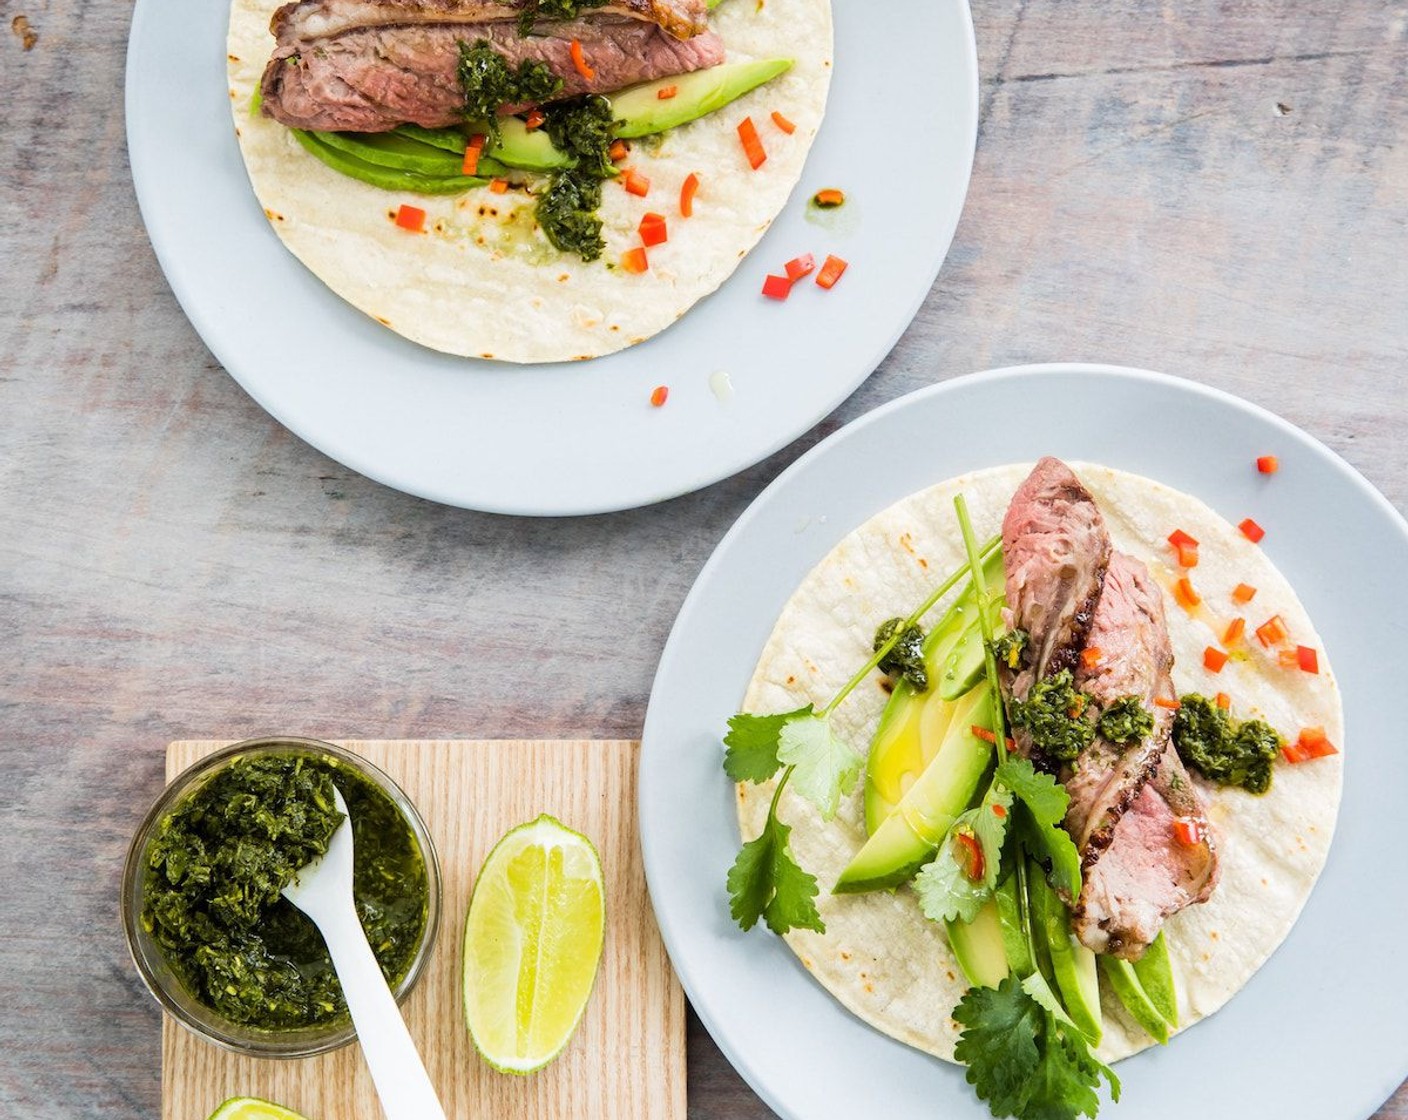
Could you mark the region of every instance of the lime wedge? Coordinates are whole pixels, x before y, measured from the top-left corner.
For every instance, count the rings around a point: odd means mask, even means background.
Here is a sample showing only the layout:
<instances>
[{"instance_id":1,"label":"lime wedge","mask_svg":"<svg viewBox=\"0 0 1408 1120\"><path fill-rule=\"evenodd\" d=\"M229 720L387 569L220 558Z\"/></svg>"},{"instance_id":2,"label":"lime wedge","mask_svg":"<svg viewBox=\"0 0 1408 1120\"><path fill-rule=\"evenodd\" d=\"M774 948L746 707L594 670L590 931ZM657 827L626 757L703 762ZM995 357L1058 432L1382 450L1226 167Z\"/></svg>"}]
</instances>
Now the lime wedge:
<instances>
[{"instance_id":1,"label":"lime wedge","mask_svg":"<svg viewBox=\"0 0 1408 1120\"><path fill-rule=\"evenodd\" d=\"M300 1114L265 1100L248 1097L228 1099L212 1113L208 1120L306 1120Z\"/></svg>"},{"instance_id":2,"label":"lime wedge","mask_svg":"<svg viewBox=\"0 0 1408 1120\"><path fill-rule=\"evenodd\" d=\"M463 988L466 1020L473 1042L487 1062L502 1073L526 1074L545 1066L563 1049L581 1017L592 988L601 955L604 933L604 891L600 861L591 841L544 814L508 832L491 851L474 886L466 922L463 965Z\"/></svg>"}]
</instances>

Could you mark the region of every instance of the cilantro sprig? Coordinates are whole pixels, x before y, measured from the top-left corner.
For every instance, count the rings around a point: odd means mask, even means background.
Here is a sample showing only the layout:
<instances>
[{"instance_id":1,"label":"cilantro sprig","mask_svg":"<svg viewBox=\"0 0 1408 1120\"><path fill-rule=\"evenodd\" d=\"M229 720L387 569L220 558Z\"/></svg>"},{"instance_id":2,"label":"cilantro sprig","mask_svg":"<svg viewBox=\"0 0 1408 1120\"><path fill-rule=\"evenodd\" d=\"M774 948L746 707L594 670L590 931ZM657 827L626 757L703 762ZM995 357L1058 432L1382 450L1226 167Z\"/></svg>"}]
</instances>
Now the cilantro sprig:
<instances>
[{"instance_id":1,"label":"cilantro sprig","mask_svg":"<svg viewBox=\"0 0 1408 1120\"><path fill-rule=\"evenodd\" d=\"M761 834L743 845L727 876L731 915L746 932L761 920L777 935L799 928L825 933L825 925L815 905L817 880L799 866L789 846L790 828L777 817L781 793L795 779L796 791L813 804L827 821L835 816L842 797L854 789L864 758L838 736L830 724L830 715L888 655L904 634L962 580L971 576L967 565L953 573L875 649L871 657L819 712L811 704L788 713L770 714L739 713L729 718L723 769L736 782L762 783L781 772ZM996 536L976 551L985 556L998 546L1001 539Z\"/></svg>"}]
</instances>

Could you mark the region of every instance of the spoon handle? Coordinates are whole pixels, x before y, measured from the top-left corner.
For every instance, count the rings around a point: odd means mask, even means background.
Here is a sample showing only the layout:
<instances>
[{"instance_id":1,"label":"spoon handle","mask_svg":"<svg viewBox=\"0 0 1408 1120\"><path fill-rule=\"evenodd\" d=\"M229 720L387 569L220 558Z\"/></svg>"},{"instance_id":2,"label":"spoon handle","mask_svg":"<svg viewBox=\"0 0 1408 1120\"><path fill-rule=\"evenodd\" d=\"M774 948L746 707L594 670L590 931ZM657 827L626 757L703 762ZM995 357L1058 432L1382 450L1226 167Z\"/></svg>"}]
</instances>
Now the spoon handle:
<instances>
[{"instance_id":1,"label":"spoon handle","mask_svg":"<svg viewBox=\"0 0 1408 1120\"><path fill-rule=\"evenodd\" d=\"M348 914L335 921L320 924L385 1115L386 1120L445 1120L445 1114L397 1005L364 934L349 895Z\"/></svg>"}]
</instances>

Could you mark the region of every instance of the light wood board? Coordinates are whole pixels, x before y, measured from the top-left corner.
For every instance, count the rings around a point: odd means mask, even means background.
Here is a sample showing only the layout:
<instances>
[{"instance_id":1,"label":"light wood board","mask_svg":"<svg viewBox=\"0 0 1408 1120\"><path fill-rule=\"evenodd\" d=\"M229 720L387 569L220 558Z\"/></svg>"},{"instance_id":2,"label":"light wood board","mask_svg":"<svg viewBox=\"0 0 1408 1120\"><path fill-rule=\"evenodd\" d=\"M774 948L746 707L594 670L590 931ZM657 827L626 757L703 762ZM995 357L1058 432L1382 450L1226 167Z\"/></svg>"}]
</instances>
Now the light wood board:
<instances>
[{"instance_id":1,"label":"light wood board","mask_svg":"<svg viewBox=\"0 0 1408 1120\"><path fill-rule=\"evenodd\" d=\"M443 866L442 922L430 964L403 1010L450 1120L565 1120L648 1117L669 1120L685 1118L684 1002L650 910L637 837L635 799L637 743L625 741L368 741L341 743L383 769L402 787L426 819ZM464 1027L459 993L462 926L474 877L495 841L510 828L547 811L593 840L601 856L606 886L607 929L601 969L583 1020L564 1053L546 1069L526 1078L497 1074L480 1060ZM228 1097L246 1095L272 1100L315 1120L373 1120L383 1115L357 1045L313 1059L273 1062L242 1058L205 1043L167 1018L163 1028L163 1120L203 1120ZM167 751L167 779L224 743L176 742Z\"/></svg>"}]
</instances>

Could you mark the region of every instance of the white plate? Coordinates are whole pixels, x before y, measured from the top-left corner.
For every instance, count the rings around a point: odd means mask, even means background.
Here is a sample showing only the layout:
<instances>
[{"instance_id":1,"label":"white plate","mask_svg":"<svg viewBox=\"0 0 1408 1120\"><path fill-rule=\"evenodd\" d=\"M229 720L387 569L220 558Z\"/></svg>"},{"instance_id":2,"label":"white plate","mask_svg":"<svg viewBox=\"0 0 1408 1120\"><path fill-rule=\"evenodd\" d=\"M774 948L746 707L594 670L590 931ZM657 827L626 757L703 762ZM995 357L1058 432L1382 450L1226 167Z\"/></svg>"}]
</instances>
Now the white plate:
<instances>
[{"instance_id":1,"label":"white plate","mask_svg":"<svg viewBox=\"0 0 1408 1120\"><path fill-rule=\"evenodd\" d=\"M877 409L824 441L777 479L740 518L701 573L675 624L655 681L644 732L639 791L642 840L650 892L667 948L693 1005L726 1055L765 1101L787 1118L986 1117L960 1069L892 1041L852 1016L808 976L784 942L759 928L745 935L730 920L724 877L740 846L732 786L723 776L721 734L739 704L757 657L787 598L810 569L849 531L905 494L964 471L1051 454L1133 470L1198 496L1234 522L1250 515L1269 529L1264 547L1301 595L1332 658L1343 689L1349 761L1336 835L1323 876L1287 941L1227 1006L1174 1041L1119 1064L1125 1103L1102 1107L1101 1117L1180 1120L1193 1116L1357 1120L1372 1113L1408 1074L1408 952L1408 862L1401 851L1403 804L1408 778L1401 705L1408 606L1401 584L1408 567L1408 526L1380 494L1333 452L1287 422L1227 394L1162 375L1107 367L1064 365L1004 370L943 383ZM1270 485L1252 467L1256 455L1278 454L1282 470Z\"/></svg>"},{"instance_id":2,"label":"white plate","mask_svg":"<svg viewBox=\"0 0 1408 1120\"><path fill-rule=\"evenodd\" d=\"M126 89L128 141L137 195L156 253L176 296L212 353L265 410L319 450L382 483L434 500L480 510L540 515L599 512L645 504L697 489L759 461L817 423L869 375L905 329L932 284L956 228L971 168L977 125L977 61L970 15L964 0L886 0L884 19L859 0L835 0L836 67L827 113L797 193L767 235L722 289L653 341L589 363L520 367L449 357L425 350L386 330L333 295L289 253L272 233L249 185L233 132L225 73L226 2L180 4L138 0L130 38ZM852 268L835 289L799 288L785 305L761 297L763 277L797 254L845 256ZM806 221L804 199L826 185L844 187L852 201L825 227ZM726 405L710 389L710 375L727 371L736 394ZM671 388L666 408L649 407L651 389L662 382Z\"/></svg>"}]
</instances>

